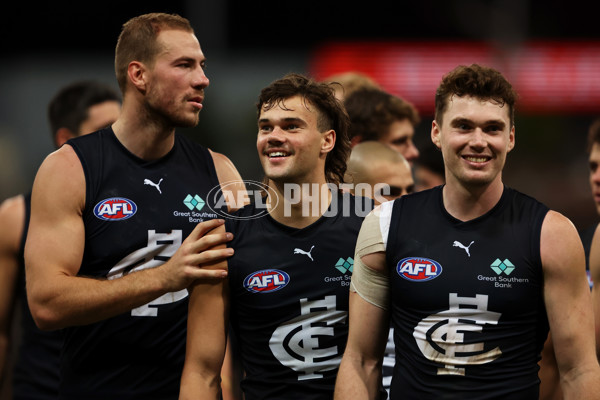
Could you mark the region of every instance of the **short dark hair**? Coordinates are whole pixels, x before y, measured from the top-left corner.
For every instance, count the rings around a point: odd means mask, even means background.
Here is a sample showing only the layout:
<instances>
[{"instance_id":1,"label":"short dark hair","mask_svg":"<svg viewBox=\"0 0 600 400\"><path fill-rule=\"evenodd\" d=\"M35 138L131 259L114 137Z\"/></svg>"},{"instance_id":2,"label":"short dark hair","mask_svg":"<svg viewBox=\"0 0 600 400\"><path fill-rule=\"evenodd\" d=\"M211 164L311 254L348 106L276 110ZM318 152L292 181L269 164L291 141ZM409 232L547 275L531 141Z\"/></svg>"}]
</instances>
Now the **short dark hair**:
<instances>
[{"instance_id":1,"label":"short dark hair","mask_svg":"<svg viewBox=\"0 0 600 400\"><path fill-rule=\"evenodd\" d=\"M591 151L594 144L599 143L600 145L600 118L595 119L590 126L588 134L587 149L587 150L588 155Z\"/></svg>"},{"instance_id":2,"label":"short dark hair","mask_svg":"<svg viewBox=\"0 0 600 400\"><path fill-rule=\"evenodd\" d=\"M435 119L441 126L442 122L442 117L447 108L449 100L455 95L459 97L465 96L469 96L484 100L490 100L496 102L502 107L506 104L509 108L509 113L511 128L514 126L514 110L518 95L506 78L498 71L490 67L483 66L476 64L472 64L469 66L460 65L445 75L436 91L435 98Z\"/></svg>"},{"instance_id":3,"label":"short dark hair","mask_svg":"<svg viewBox=\"0 0 600 400\"><path fill-rule=\"evenodd\" d=\"M95 105L108 101L116 101L121 103L121 98L117 90L106 84L94 81L87 80L72 83L64 87L55 94L48 106L48 115L53 141L55 133L61 128L68 128L74 135L78 134L81 125L89 116L89 108Z\"/></svg>"},{"instance_id":4,"label":"short dark hair","mask_svg":"<svg viewBox=\"0 0 600 400\"><path fill-rule=\"evenodd\" d=\"M344 105L350 118L349 137L361 136L362 141L379 140L388 133L390 126L396 121L400 121L408 119L414 127L420 122L420 118L417 109L409 102L399 97L377 88L361 88L352 92L345 98Z\"/></svg>"},{"instance_id":5,"label":"short dark hair","mask_svg":"<svg viewBox=\"0 0 600 400\"><path fill-rule=\"evenodd\" d=\"M157 13L150 13L137 16L132 18L122 25L122 29L117 42L115 53L115 69L117 81L122 92L125 93L127 81L127 72L128 66L131 61L139 61L145 63L152 64L156 55L161 50L157 41L158 34L163 30L174 29L194 33L194 31L188 19L177 14Z\"/></svg>"},{"instance_id":6,"label":"short dark hair","mask_svg":"<svg viewBox=\"0 0 600 400\"><path fill-rule=\"evenodd\" d=\"M280 79L274 81L260 92L257 104L258 119L263 108L267 110L278 105L282 107L285 100L295 96L300 96L307 102L316 108L318 113L317 128L322 132L332 129L336 132L336 141L333 149L328 153L325 163L325 175L328 183L340 184L343 180L350 151L350 142L348 136L349 117L340 101L335 96L335 91L331 84L317 81L301 74L291 73Z\"/></svg>"}]
</instances>

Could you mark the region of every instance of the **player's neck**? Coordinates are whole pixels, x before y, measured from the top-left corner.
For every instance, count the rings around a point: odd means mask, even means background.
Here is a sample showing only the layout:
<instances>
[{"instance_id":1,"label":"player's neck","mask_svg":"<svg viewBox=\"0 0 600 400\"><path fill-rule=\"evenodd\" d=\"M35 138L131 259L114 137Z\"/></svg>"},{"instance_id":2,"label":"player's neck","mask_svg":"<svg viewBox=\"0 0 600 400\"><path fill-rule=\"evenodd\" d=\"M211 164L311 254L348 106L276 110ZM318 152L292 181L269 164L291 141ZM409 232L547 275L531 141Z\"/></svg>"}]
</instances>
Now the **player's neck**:
<instances>
[{"instance_id":1,"label":"player's neck","mask_svg":"<svg viewBox=\"0 0 600 400\"><path fill-rule=\"evenodd\" d=\"M136 116L132 117L122 114L120 118L113 124L113 130L117 138L125 148L138 157L144 160L156 160L166 155L172 148L174 144L174 134L175 130L173 127L165 128L142 120Z\"/></svg>"},{"instance_id":2,"label":"player's neck","mask_svg":"<svg viewBox=\"0 0 600 400\"><path fill-rule=\"evenodd\" d=\"M331 202L332 194L325 182L317 183L306 183L302 184L280 183L274 182L270 179L269 186L277 195L271 198L278 201L271 200L268 205L268 211L272 218L284 225L296 228L303 228L317 221L327 210Z\"/></svg>"},{"instance_id":3,"label":"player's neck","mask_svg":"<svg viewBox=\"0 0 600 400\"><path fill-rule=\"evenodd\" d=\"M492 209L497 204L501 197L504 189L504 185L499 175L498 178L486 185L478 186L468 186L462 185L457 182L448 181L443 189L443 203L447 212L455 218L462 221L468 221L480 217Z\"/></svg>"}]
</instances>

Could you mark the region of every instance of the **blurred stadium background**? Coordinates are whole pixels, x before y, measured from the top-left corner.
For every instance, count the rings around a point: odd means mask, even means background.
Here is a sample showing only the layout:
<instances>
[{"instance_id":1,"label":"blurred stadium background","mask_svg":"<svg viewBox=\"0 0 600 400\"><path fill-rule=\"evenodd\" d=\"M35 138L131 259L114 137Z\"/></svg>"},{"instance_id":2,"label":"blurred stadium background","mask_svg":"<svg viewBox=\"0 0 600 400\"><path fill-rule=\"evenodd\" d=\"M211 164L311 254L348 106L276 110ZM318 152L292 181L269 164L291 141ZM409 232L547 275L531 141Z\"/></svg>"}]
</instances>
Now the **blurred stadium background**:
<instances>
[{"instance_id":1,"label":"blurred stadium background","mask_svg":"<svg viewBox=\"0 0 600 400\"><path fill-rule=\"evenodd\" d=\"M40 162L53 149L46 114L47 102L60 87L74 80L94 78L117 86L113 69L114 48L122 23L134 15L157 11L177 13L191 19L208 60L207 74L211 80L199 126L182 132L232 159L245 179L262 178L255 148L255 101L261 87L288 72L308 73L319 79L336 72L354 70L368 73L387 90L416 104L422 116L415 140L418 147L429 141L434 91L442 75L457 65L478 62L495 66L513 82L522 97L516 113L517 147L509 156L504 182L537 198L571 218L581 230L598 219L588 185L585 139L589 123L600 114L600 31L598 27L599 3L586 1L528 0L372 1L360 3L306 0L301 2L221 0L207 1L182 0L133 2L108 0L100 2L12 2L1 27L0 100L0 200L29 189Z\"/></svg>"}]
</instances>

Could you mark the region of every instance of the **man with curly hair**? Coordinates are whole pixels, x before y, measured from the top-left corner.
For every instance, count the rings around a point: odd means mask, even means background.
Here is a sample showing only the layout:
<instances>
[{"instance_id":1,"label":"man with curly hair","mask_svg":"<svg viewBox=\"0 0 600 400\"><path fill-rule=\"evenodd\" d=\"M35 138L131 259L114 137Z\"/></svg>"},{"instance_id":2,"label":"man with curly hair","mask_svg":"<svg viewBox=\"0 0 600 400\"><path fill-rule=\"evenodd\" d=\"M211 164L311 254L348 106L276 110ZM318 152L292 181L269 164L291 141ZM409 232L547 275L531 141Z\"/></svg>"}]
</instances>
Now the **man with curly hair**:
<instances>
[{"instance_id":1,"label":"man with curly hair","mask_svg":"<svg viewBox=\"0 0 600 400\"><path fill-rule=\"evenodd\" d=\"M436 111L431 131L432 142L442 151L445 165L446 184L384 203L364 219L357 243L351 287L349 337L336 384L335 399L375 399L381 372L381 361L390 324L394 329L396 360L390 395L391 399L489 399L493 398L536 399L539 395L538 360L550 327L553 336L563 391L567 398L586 399L597 398L600 388L600 370L594 349L594 319L586 273L584 251L574 225L567 218L534 199L504 185L501 177L507 155L515 146L514 108L518 95L501 73L492 68L474 64L469 66L459 66L444 76L435 96Z\"/></svg>"}]
</instances>

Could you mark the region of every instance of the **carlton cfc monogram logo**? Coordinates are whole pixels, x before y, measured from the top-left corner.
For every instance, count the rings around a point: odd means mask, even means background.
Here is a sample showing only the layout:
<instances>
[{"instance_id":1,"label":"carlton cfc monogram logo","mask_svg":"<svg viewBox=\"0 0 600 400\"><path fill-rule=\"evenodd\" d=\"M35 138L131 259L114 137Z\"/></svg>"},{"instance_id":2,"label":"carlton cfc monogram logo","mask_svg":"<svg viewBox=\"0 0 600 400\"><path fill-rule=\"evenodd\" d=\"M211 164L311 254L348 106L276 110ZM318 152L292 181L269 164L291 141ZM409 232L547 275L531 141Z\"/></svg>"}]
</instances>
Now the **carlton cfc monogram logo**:
<instances>
[{"instance_id":1,"label":"carlton cfc monogram logo","mask_svg":"<svg viewBox=\"0 0 600 400\"><path fill-rule=\"evenodd\" d=\"M324 298L310 300L306 298L299 299L300 315L278 326L273 333L269 341L269 346L273 355L283 365L297 372L299 381L321 378L326 371L332 371L338 368L342 357L343 350L337 346L328 346L327 337L334 337L337 329L343 329L347 319L347 312L336 308L336 296L325 296Z\"/></svg>"}]
</instances>

